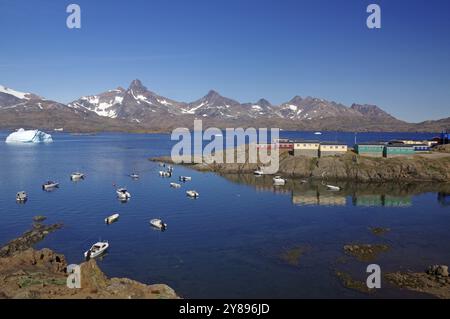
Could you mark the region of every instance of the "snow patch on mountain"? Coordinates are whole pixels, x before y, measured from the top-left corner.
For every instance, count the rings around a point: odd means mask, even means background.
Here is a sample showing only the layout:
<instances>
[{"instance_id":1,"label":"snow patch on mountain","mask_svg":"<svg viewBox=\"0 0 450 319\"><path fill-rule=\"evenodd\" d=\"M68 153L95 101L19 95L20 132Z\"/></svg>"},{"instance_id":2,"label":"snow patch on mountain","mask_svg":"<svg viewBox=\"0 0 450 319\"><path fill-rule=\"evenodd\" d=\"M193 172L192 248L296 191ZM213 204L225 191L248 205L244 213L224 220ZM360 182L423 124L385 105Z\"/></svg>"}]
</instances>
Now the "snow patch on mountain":
<instances>
[{"instance_id":1,"label":"snow patch on mountain","mask_svg":"<svg viewBox=\"0 0 450 319\"><path fill-rule=\"evenodd\" d=\"M182 113L187 114L195 114L196 110L197 110L202 107L208 104L209 102L207 101L205 102L203 102L198 105L193 107L190 109L182 109Z\"/></svg>"},{"instance_id":2,"label":"snow patch on mountain","mask_svg":"<svg viewBox=\"0 0 450 319\"><path fill-rule=\"evenodd\" d=\"M30 93L26 93L13 90L2 85L0 85L0 92L3 93L11 95L16 97L20 99L24 99L28 100L30 99L29 97Z\"/></svg>"},{"instance_id":3,"label":"snow patch on mountain","mask_svg":"<svg viewBox=\"0 0 450 319\"><path fill-rule=\"evenodd\" d=\"M166 105L171 105L173 104L164 99L157 99L157 100L160 104L168 106Z\"/></svg>"},{"instance_id":4,"label":"snow patch on mountain","mask_svg":"<svg viewBox=\"0 0 450 319\"><path fill-rule=\"evenodd\" d=\"M123 97L119 96L116 96L114 100L114 103L117 104L122 104L123 100Z\"/></svg>"}]
</instances>

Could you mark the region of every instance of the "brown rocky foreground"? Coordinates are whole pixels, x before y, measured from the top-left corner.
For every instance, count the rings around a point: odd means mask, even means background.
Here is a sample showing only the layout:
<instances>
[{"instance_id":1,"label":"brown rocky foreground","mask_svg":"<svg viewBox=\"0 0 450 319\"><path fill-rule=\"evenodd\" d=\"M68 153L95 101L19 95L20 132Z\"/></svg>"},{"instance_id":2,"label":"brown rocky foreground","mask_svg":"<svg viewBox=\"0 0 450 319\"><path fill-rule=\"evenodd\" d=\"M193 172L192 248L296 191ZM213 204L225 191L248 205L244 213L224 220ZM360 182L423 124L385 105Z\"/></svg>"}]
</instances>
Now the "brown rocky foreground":
<instances>
[{"instance_id":1,"label":"brown rocky foreground","mask_svg":"<svg viewBox=\"0 0 450 319\"><path fill-rule=\"evenodd\" d=\"M346 180L365 182L406 181L427 181L450 182L450 155L437 157L433 154L429 154L391 158L376 158L360 156L350 151L342 156L338 156L318 158L309 158L301 156L295 156L291 155L287 152L281 152L279 156L279 169L278 174L288 177ZM248 157L246 152L246 163L215 163L185 164L198 171L211 172L222 174L251 174L262 164L258 163L248 163ZM158 157L150 159L153 161L169 163L174 163L170 157ZM446 153L439 153L443 155Z\"/></svg>"},{"instance_id":2,"label":"brown rocky foreground","mask_svg":"<svg viewBox=\"0 0 450 319\"><path fill-rule=\"evenodd\" d=\"M386 274L385 278L389 282L394 285L401 288L413 291L425 293L435 296L442 299L450 299L450 278L447 265L434 265L427 268L426 272L420 273L407 272L405 273L399 272Z\"/></svg>"},{"instance_id":3,"label":"brown rocky foreground","mask_svg":"<svg viewBox=\"0 0 450 319\"><path fill-rule=\"evenodd\" d=\"M173 289L163 284L147 285L125 278L107 278L100 269L94 259L81 264L81 289L69 289L66 284L68 276L66 272L68 264L64 256L56 253L49 249L36 250L30 247L53 231L61 227L59 224L48 226L36 223L31 230L25 233L20 237L10 242L0 249L0 298L39 299L84 299L88 298L97 299L144 299L172 299L179 298Z\"/></svg>"}]
</instances>

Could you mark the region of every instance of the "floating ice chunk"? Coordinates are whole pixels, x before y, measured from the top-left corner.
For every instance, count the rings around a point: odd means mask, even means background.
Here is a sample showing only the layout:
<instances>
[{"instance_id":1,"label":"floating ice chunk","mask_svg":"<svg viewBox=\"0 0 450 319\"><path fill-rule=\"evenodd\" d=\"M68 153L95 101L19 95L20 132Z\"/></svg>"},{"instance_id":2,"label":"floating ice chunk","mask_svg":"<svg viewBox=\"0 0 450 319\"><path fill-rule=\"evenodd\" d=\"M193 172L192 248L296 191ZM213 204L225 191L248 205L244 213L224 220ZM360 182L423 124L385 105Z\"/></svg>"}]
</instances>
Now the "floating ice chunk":
<instances>
[{"instance_id":1,"label":"floating ice chunk","mask_svg":"<svg viewBox=\"0 0 450 319\"><path fill-rule=\"evenodd\" d=\"M38 130L25 130L22 128L12 133L6 138L6 143L48 143L53 142L51 135Z\"/></svg>"}]
</instances>

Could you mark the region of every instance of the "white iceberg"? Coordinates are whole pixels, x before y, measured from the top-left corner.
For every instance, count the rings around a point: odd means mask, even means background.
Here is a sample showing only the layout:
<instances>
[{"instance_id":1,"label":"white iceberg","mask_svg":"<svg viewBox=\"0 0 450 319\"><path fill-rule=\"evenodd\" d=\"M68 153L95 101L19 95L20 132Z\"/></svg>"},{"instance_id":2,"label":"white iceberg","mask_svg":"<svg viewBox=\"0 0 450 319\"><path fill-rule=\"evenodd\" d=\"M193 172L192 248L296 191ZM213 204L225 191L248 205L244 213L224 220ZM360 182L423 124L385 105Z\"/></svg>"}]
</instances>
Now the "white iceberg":
<instances>
[{"instance_id":1,"label":"white iceberg","mask_svg":"<svg viewBox=\"0 0 450 319\"><path fill-rule=\"evenodd\" d=\"M38 130L25 130L22 128L12 133L6 138L6 143L49 143L53 142L52 136L51 135Z\"/></svg>"}]
</instances>

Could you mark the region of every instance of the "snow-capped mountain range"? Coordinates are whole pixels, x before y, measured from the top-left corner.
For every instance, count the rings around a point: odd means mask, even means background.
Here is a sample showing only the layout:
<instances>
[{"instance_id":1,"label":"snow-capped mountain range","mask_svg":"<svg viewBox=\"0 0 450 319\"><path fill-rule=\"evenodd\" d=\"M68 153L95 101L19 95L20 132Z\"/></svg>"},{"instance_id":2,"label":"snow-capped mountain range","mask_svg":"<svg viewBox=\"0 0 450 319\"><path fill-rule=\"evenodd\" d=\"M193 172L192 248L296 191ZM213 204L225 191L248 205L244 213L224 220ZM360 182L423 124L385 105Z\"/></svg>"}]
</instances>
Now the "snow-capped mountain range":
<instances>
[{"instance_id":1,"label":"snow-capped mountain range","mask_svg":"<svg viewBox=\"0 0 450 319\"><path fill-rule=\"evenodd\" d=\"M198 118L209 118L226 120L247 117L255 119L260 118L274 118L297 121L306 121L334 117L362 117L368 114L363 107L347 107L338 103L310 97L304 98L297 96L291 100L278 106L272 105L269 101L262 99L255 103L241 103L233 99L221 96L218 92L211 90L202 98L190 103L178 102L149 91L139 80L134 80L126 91L122 87L95 95L82 97L75 101L68 104L68 106L77 109L82 109L94 112L100 116L129 120L140 122L149 116L155 116L155 114L166 113L176 115L192 115ZM373 105L376 110L371 114L375 116L388 116L386 112Z\"/></svg>"},{"instance_id":2,"label":"snow-capped mountain range","mask_svg":"<svg viewBox=\"0 0 450 319\"><path fill-rule=\"evenodd\" d=\"M148 90L139 80L133 80L127 89L120 87L99 94L84 96L66 105L58 102L47 100L34 94L22 92L0 85L0 127L27 126L37 122L43 128L50 126L75 128L88 127L92 130L165 130L183 125L191 126L194 118L203 119L206 124L222 127L247 126L264 127L268 126L288 129L368 130L418 130L414 125L398 120L375 105L354 104L349 107L339 103L318 98L297 96L282 105L273 105L265 99L252 103L241 103L233 99L224 97L214 90L209 91L204 97L189 103L176 101Z\"/></svg>"}]
</instances>

